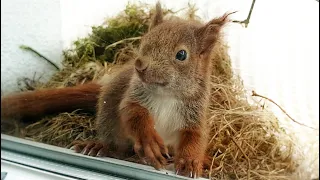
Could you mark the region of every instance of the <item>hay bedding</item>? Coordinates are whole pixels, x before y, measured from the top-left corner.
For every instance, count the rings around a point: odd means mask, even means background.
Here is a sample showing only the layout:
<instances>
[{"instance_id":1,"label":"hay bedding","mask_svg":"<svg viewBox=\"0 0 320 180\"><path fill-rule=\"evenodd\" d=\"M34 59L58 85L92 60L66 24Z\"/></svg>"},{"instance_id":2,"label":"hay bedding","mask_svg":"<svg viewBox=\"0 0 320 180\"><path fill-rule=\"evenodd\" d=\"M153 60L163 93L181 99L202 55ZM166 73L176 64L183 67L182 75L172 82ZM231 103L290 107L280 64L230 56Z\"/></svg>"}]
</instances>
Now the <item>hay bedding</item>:
<instances>
[{"instance_id":1,"label":"hay bedding","mask_svg":"<svg viewBox=\"0 0 320 180\"><path fill-rule=\"evenodd\" d=\"M211 167L205 171L206 176L212 179L293 179L292 174L297 168L298 164L293 158L294 144L291 139L278 124L278 119L270 112L264 109L257 103L252 105L248 103L247 97L240 78L233 75L231 63L226 44L221 41L215 48L213 62L214 69L211 84L212 88L211 103L209 108L208 121L211 128L208 151L213 158ZM43 83L36 80L24 80L26 85L24 90L48 88L58 88L80 84L100 78L105 73L112 73L113 68L119 68L134 56L135 49L139 42L139 38L131 38L140 36L147 31L148 25L153 9L144 4L137 5L129 3L124 12L113 18L109 19L101 26L93 27L92 32L89 36L75 41L72 49L64 52L65 57L63 62L64 68L53 76L49 82ZM62 113L55 116L45 117L35 123L24 126L17 129L8 128L2 132L32 140L62 147L70 147L72 140L81 140L92 139L96 138L94 115L80 113L76 111L72 113ZM187 18L194 18L194 8L189 7L186 14ZM165 14L175 14L171 10L166 10Z\"/></svg>"}]
</instances>

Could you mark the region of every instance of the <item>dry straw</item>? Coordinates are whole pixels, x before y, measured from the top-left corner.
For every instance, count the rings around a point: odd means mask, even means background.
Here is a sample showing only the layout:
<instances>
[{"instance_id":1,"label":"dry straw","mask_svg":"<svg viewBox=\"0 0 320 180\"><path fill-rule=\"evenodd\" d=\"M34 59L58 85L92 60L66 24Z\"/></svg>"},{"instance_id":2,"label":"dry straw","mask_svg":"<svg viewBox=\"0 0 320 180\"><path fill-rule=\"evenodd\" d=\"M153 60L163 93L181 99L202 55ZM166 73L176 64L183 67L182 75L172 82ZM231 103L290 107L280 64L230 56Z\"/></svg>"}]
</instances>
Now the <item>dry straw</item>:
<instances>
[{"instance_id":1,"label":"dry straw","mask_svg":"<svg viewBox=\"0 0 320 180\"><path fill-rule=\"evenodd\" d=\"M291 137L279 126L278 119L270 112L263 108L258 104L249 104L240 78L233 75L231 63L228 53L228 48L224 42L220 41L214 50L213 64L211 104L208 112L208 124L211 128L207 153L212 157L211 165L205 172L205 176L216 179L292 179L291 175L296 169L298 164L293 158L294 144ZM74 49L65 52L64 68L55 74L48 83L40 83L36 81L28 80L28 86L37 89L53 87L57 88L76 85L100 78L105 73L112 73L113 67L119 67L134 56L134 50L138 44L140 35L146 32L152 10L149 5L128 5L124 12L112 19L108 19L104 25L96 27L92 30L101 32L93 33L88 37L76 41ZM94 139L96 133L94 127L94 115L74 113L62 113L56 116L46 117L35 123L27 126L23 129L23 137L37 141L68 148L73 140L79 140ZM115 30L119 31L125 35L106 43L107 39ZM194 7L188 8L186 17L196 19ZM132 35L133 28L141 33ZM104 61L108 57L114 57L114 60ZM166 14L174 14L174 12L166 10ZM130 32L132 36L127 36L126 31ZM112 49L112 56L108 50Z\"/></svg>"}]
</instances>

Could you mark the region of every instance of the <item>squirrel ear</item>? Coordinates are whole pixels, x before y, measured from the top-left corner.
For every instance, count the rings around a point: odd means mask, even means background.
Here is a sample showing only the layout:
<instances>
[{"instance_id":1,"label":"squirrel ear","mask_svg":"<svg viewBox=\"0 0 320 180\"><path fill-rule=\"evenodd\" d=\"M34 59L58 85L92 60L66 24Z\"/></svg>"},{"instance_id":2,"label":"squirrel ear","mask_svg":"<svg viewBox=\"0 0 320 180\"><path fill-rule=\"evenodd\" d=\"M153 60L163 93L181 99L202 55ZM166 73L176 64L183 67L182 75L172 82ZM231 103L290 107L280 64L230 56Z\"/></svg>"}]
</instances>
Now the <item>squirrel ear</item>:
<instances>
[{"instance_id":1,"label":"squirrel ear","mask_svg":"<svg viewBox=\"0 0 320 180\"><path fill-rule=\"evenodd\" d=\"M149 27L149 31L150 30L156 26L162 23L163 21L163 14L160 2L158 1L156 5L155 13L151 21L151 23Z\"/></svg>"},{"instance_id":2,"label":"squirrel ear","mask_svg":"<svg viewBox=\"0 0 320 180\"><path fill-rule=\"evenodd\" d=\"M199 54L210 53L210 52L214 45L220 37L220 34L221 30L226 23L229 22L228 16L231 14L236 13L234 12L230 13L227 13L220 17L213 19L206 24L200 28L196 30L195 35L197 39L199 42L199 48L198 50Z\"/></svg>"}]
</instances>

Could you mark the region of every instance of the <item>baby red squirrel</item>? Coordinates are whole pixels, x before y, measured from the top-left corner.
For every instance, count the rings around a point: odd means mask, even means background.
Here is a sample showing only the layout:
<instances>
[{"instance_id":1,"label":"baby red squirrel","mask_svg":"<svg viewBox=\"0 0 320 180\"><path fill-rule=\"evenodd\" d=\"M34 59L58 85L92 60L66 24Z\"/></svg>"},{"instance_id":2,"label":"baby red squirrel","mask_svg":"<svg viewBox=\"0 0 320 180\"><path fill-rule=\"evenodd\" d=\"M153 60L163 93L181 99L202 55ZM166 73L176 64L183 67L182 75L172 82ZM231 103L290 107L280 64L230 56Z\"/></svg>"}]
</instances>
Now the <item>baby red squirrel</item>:
<instances>
[{"instance_id":1,"label":"baby red squirrel","mask_svg":"<svg viewBox=\"0 0 320 180\"><path fill-rule=\"evenodd\" d=\"M96 122L99 141L75 142L74 147L75 151L92 156L126 157L134 151L142 159L150 163L158 170L166 165L169 154L168 147L172 151L176 173L184 176L195 177L201 177L207 144L207 122L206 113L208 106L210 94L210 78L212 70L211 59L212 49L219 38L222 27L228 22L227 14L203 24L199 22L179 19L164 20L160 4L157 2L156 11L148 32L142 38L137 57L134 63L126 65L110 79L102 78L100 81L74 87L59 89L44 90L24 93L1 98L1 118L22 118L80 108L92 111L97 103L97 115Z\"/></svg>"}]
</instances>

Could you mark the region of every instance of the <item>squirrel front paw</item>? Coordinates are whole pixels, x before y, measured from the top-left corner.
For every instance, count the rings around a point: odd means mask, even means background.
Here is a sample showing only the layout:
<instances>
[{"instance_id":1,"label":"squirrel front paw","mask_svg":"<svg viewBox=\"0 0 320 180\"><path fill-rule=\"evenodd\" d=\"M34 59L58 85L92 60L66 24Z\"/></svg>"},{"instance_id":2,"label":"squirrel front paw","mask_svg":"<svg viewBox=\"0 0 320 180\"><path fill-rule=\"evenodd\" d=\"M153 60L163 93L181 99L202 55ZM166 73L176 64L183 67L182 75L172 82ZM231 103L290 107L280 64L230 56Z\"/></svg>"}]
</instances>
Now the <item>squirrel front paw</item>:
<instances>
[{"instance_id":1,"label":"squirrel front paw","mask_svg":"<svg viewBox=\"0 0 320 180\"><path fill-rule=\"evenodd\" d=\"M153 166L155 169L159 170L159 169L164 167L167 163L167 158L166 160L165 156L169 158L168 151L167 147L165 146L163 141L161 137L158 135L156 131L148 131L150 132L142 133L137 137L136 138L134 145L134 150L138 155L141 159L143 161L145 161L145 164L149 164Z\"/></svg>"},{"instance_id":2,"label":"squirrel front paw","mask_svg":"<svg viewBox=\"0 0 320 180\"><path fill-rule=\"evenodd\" d=\"M179 155L175 160L175 166L176 174L193 178L197 178L201 176L202 174L202 170L203 162L201 158L187 156Z\"/></svg>"}]
</instances>

